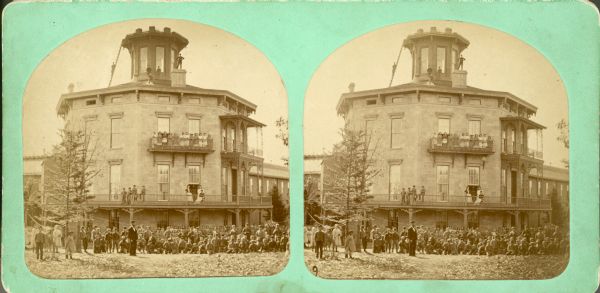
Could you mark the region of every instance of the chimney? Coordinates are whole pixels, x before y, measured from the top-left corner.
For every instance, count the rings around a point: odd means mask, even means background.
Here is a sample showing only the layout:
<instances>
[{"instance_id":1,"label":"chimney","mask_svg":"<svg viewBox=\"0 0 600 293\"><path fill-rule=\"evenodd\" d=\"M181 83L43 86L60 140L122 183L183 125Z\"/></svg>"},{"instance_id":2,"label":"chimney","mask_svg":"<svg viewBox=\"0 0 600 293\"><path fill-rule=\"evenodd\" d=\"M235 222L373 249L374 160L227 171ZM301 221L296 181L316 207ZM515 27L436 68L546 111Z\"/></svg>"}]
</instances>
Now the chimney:
<instances>
[{"instance_id":1,"label":"chimney","mask_svg":"<svg viewBox=\"0 0 600 293\"><path fill-rule=\"evenodd\" d=\"M467 71L461 70L454 70L452 73L451 77L452 87L461 88L466 88L467 86Z\"/></svg>"},{"instance_id":2,"label":"chimney","mask_svg":"<svg viewBox=\"0 0 600 293\"><path fill-rule=\"evenodd\" d=\"M186 85L186 70L182 69L172 69L171 74L171 86L176 87L185 87Z\"/></svg>"},{"instance_id":3,"label":"chimney","mask_svg":"<svg viewBox=\"0 0 600 293\"><path fill-rule=\"evenodd\" d=\"M72 83L70 83L67 88L68 89L68 93L72 93L74 90L74 84Z\"/></svg>"},{"instance_id":4,"label":"chimney","mask_svg":"<svg viewBox=\"0 0 600 293\"><path fill-rule=\"evenodd\" d=\"M355 83L353 82L351 82L348 87L350 93L354 92L355 90Z\"/></svg>"}]
</instances>

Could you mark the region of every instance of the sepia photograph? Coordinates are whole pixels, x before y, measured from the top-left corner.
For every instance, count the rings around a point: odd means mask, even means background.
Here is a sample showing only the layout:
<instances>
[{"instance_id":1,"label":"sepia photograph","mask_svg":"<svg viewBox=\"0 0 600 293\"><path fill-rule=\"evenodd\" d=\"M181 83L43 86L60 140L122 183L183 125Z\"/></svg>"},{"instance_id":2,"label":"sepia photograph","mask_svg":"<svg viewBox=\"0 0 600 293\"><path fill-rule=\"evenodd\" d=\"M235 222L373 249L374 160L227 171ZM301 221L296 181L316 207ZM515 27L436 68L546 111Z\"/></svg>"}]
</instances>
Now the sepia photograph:
<instances>
[{"instance_id":1,"label":"sepia photograph","mask_svg":"<svg viewBox=\"0 0 600 293\"><path fill-rule=\"evenodd\" d=\"M263 53L243 39L217 28L188 21L161 19L143 19L104 25L74 36L51 52L38 66L29 80L23 99L23 144L25 223L25 262L32 273L43 278L56 279L175 277L264 276L279 273L287 263L289 252L289 187L287 121L287 94L278 72Z\"/></svg>"},{"instance_id":2,"label":"sepia photograph","mask_svg":"<svg viewBox=\"0 0 600 293\"><path fill-rule=\"evenodd\" d=\"M520 280L549 279L562 274L569 262L569 146L567 94L560 77L552 65L539 51L511 35L479 25L450 21L419 21L384 27L353 39L330 54L315 72L306 91L304 118L304 252L307 269L320 278L332 279Z\"/></svg>"}]
</instances>

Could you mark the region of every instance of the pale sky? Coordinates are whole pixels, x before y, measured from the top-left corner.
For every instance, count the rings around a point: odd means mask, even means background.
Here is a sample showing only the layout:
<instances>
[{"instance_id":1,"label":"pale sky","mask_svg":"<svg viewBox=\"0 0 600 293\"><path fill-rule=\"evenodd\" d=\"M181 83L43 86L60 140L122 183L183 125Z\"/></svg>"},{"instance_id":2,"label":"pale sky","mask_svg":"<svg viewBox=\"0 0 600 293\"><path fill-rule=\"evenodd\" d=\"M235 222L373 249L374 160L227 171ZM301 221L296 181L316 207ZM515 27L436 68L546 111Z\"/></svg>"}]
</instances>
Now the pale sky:
<instances>
[{"instance_id":1,"label":"pale sky","mask_svg":"<svg viewBox=\"0 0 600 293\"><path fill-rule=\"evenodd\" d=\"M256 104L258 110L251 117L267 125L263 130L263 150L265 162L282 164L281 157L288 157L288 151L281 141L275 138L276 133L275 122L280 116L287 118L287 94L276 69L258 49L237 36L216 28L185 21L158 19L146 19L106 25L83 33L69 40L51 52L40 64L31 76L23 98L23 155L39 155L51 152L52 146L58 143L57 129L62 128L63 122L56 114L55 109L61 94L66 93L69 83L73 83L76 91L89 90L107 87L110 77L110 67L116 58L121 41L127 34L134 33L137 27L146 31L150 25L161 31L165 26L189 39L189 45L181 52L184 57L183 66L187 71L187 84L203 88L228 90ZM130 82L130 55L124 47L120 55L112 85Z\"/></svg>"},{"instance_id":2,"label":"pale sky","mask_svg":"<svg viewBox=\"0 0 600 293\"><path fill-rule=\"evenodd\" d=\"M306 92L304 118L304 138L306 154L316 154L331 150L332 145L339 140L338 130L343 127L343 119L337 115L336 105L342 93L348 92L348 85L352 82L356 83L355 91L387 87L391 77L391 68L396 59L404 39L421 28L428 32L433 25L443 32L447 26L470 41L469 47L463 51L464 69L468 71L467 84L482 89L509 92L538 107L537 115L533 116L533 120L547 127L543 134L544 162L553 166L564 167L560 160L568 158L568 151L555 138L560 134L555 125L561 118L568 118L567 95L560 77L550 63L537 50L514 37L496 30L476 25L459 22L441 21L421 21L385 27L352 40L335 51L322 63L313 76ZM394 85L410 82L411 72L411 56L409 50L403 50L394 80Z\"/></svg>"}]
</instances>

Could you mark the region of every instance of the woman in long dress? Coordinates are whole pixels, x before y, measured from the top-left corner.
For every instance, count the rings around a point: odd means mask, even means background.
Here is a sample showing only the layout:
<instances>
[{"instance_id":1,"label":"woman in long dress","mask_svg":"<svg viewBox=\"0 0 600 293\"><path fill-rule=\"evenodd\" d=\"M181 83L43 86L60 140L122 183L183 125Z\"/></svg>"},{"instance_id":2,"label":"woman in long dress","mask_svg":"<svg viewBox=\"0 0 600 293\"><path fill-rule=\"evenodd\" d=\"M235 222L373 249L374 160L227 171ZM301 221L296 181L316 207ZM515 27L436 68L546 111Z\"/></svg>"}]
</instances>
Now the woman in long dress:
<instances>
[{"instance_id":1,"label":"woman in long dress","mask_svg":"<svg viewBox=\"0 0 600 293\"><path fill-rule=\"evenodd\" d=\"M332 232L333 244L334 244L333 249L336 253L337 252L337 248L342 246L342 239L341 241L342 232L338 225L339 224L335 224L334 228Z\"/></svg>"},{"instance_id":2,"label":"woman in long dress","mask_svg":"<svg viewBox=\"0 0 600 293\"><path fill-rule=\"evenodd\" d=\"M347 237L346 235L345 244L346 257L353 259L351 258L353 258L352 254L356 249L355 243L353 235L353 231L349 231Z\"/></svg>"},{"instance_id":3,"label":"woman in long dress","mask_svg":"<svg viewBox=\"0 0 600 293\"><path fill-rule=\"evenodd\" d=\"M58 247L62 246L62 232L59 225L55 225L54 229L52 233L53 245L53 256L54 254L54 253L58 253Z\"/></svg>"}]
</instances>

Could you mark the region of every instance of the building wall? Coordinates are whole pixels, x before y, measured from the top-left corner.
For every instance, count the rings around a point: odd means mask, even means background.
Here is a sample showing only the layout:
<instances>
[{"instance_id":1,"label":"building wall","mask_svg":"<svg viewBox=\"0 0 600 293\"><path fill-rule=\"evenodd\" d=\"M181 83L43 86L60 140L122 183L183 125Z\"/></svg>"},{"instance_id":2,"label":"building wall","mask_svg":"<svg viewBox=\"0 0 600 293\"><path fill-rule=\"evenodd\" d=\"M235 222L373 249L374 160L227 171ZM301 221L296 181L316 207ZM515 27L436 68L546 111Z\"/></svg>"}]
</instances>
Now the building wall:
<instances>
[{"instance_id":1,"label":"building wall","mask_svg":"<svg viewBox=\"0 0 600 293\"><path fill-rule=\"evenodd\" d=\"M147 194L159 194L157 168L155 164L165 164L170 165L170 194L185 194L185 188L188 183L188 169L185 165L184 154L175 154L173 166L171 154L163 153L156 153L155 160L152 153L148 151L153 133L157 131L158 123L158 116L170 116L170 132L180 134L188 131L188 116L200 120L200 131L208 133L213 137L214 152L204 156L197 154L188 154L187 160L189 165L201 165L201 183L207 195L221 195L220 168L220 151L221 147L220 132L221 127L219 116L228 112L225 108L217 106L215 97L186 96L182 100L182 104L177 104L177 96L159 93L139 93L139 103L134 93L115 95L107 95L104 100L106 104L102 105L99 100L96 105L90 106L85 105L86 98L73 101L73 108L69 113L68 122L75 127L83 129L86 119L90 120L87 125L92 128L97 139L97 159L101 172L93 183L95 193L104 194L109 194L109 170L110 164L121 163L121 177L120 181L122 187L145 186ZM110 148L111 116L121 114L122 120L122 147L117 149ZM159 96L170 96L170 103L161 103L157 100ZM200 99L200 104L192 104L188 102L193 99ZM113 103L113 98L120 98L119 102Z\"/></svg>"},{"instance_id":2,"label":"building wall","mask_svg":"<svg viewBox=\"0 0 600 293\"><path fill-rule=\"evenodd\" d=\"M452 155L439 154L435 156L427 151L431 144L431 136L438 131L438 118L450 118L450 133L459 133L468 132L468 120L481 120L481 133L493 137L495 153L485 157L485 164L480 156L467 156L466 166L478 166L480 170L480 184L489 199L500 200L500 153L499 144L501 132L499 118L506 111L498 106L497 98L486 98L482 96L472 97L481 100L481 105L472 105L468 102L471 97L466 96L460 105L458 95L450 95L427 93L420 93L420 103L414 93L385 98L388 103L384 104L377 98L377 105L366 105L366 101L374 98L355 99L346 119L354 129L365 129L366 120L371 120L373 127L372 141L375 149L376 168L380 171L380 175L374 179L372 194L389 194L389 166L393 164L401 164L402 186L407 188L413 186L424 186L428 195L436 195L436 165L449 165L450 195L462 197L468 181L468 170L465 166L464 155L454 155L454 163L452 163ZM391 118L402 118L400 134L403 139L399 149L391 149ZM396 104L389 102L395 97L402 97L403 101ZM441 102L449 97L450 103Z\"/></svg>"}]
</instances>

